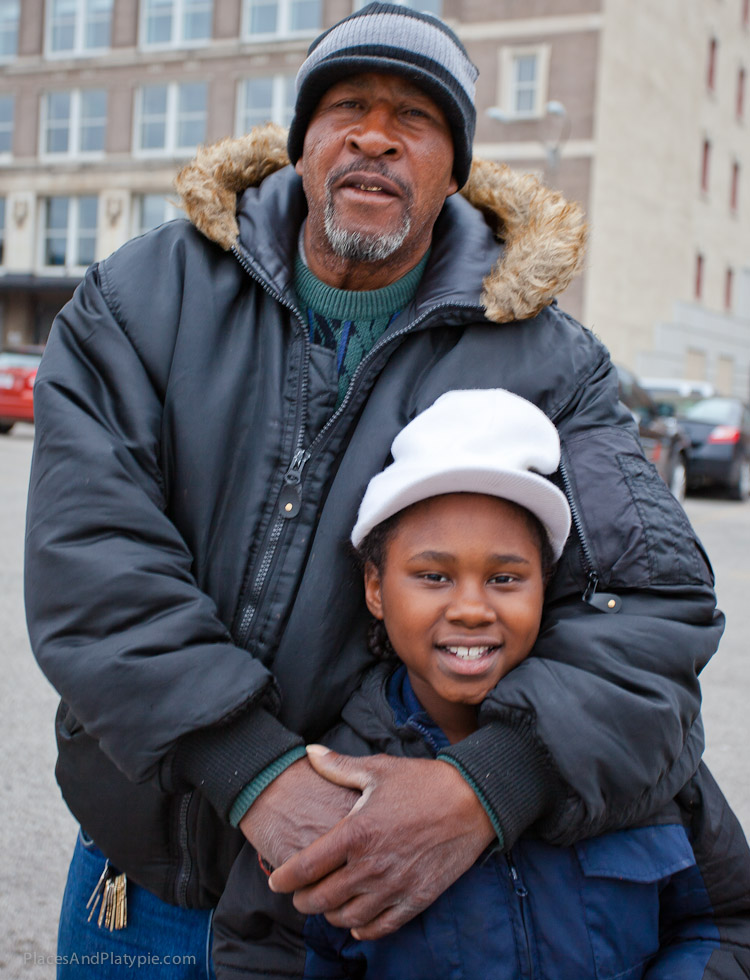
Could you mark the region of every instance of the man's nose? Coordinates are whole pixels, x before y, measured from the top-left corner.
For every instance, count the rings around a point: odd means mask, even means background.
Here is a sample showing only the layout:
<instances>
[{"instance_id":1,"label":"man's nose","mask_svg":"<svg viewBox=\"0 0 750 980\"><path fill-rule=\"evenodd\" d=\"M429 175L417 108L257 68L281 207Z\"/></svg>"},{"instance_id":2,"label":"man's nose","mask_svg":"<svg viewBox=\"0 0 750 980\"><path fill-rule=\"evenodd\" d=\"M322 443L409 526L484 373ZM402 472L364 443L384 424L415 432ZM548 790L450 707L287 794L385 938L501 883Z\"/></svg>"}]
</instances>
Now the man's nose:
<instances>
[{"instance_id":1,"label":"man's nose","mask_svg":"<svg viewBox=\"0 0 750 980\"><path fill-rule=\"evenodd\" d=\"M374 158L384 156L391 158L397 158L401 154L403 147L393 125L392 113L387 107L375 106L362 116L348 134L346 142L349 149L353 152Z\"/></svg>"}]
</instances>

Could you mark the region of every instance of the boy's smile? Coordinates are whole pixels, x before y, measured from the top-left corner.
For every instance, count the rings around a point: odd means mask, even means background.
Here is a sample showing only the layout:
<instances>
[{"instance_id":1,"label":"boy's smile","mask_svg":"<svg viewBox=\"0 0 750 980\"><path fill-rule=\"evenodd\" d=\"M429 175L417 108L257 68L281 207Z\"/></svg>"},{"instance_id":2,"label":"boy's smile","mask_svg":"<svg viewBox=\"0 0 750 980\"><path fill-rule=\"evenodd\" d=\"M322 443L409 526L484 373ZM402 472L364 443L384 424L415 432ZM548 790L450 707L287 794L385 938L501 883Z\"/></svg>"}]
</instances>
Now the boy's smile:
<instances>
[{"instance_id":1,"label":"boy's smile","mask_svg":"<svg viewBox=\"0 0 750 980\"><path fill-rule=\"evenodd\" d=\"M393 648L407 668L414 691L424 708L453 741L476 729L476 707L500 679L527 656L538 634L544 595L540 538L526 511L505 500L480 494L453 493L424 500L404 511L386 545L381 574L369 563L365 571L366 600L371 613L384 622Z\"/></svg>"}]
</instances>

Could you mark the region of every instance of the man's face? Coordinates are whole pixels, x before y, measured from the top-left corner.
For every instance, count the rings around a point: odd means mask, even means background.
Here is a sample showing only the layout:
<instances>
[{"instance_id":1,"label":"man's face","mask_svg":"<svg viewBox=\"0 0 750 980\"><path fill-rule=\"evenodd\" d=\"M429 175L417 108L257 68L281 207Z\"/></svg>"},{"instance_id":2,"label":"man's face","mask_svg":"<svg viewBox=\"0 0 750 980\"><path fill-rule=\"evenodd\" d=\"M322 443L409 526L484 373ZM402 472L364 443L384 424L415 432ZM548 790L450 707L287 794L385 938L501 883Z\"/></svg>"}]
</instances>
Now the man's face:
<instances>
[{"instance_id":1,"label":"man's face","mask_svg":"<svg viewBox=\"0 0 750 980\"><path fill-rule=\"evenodd\" d=\"M337 82L325 93L312 117L305 136L303 153L296 165L308 200L309 247L323 260L327 252L355 262L379 262L392 257L417 262L430 243L433 225L447 197L458 189L453 174L453 144L449 127L441 108L419 88L397 75L368 73Z\"/></svg>"}]
</instances>

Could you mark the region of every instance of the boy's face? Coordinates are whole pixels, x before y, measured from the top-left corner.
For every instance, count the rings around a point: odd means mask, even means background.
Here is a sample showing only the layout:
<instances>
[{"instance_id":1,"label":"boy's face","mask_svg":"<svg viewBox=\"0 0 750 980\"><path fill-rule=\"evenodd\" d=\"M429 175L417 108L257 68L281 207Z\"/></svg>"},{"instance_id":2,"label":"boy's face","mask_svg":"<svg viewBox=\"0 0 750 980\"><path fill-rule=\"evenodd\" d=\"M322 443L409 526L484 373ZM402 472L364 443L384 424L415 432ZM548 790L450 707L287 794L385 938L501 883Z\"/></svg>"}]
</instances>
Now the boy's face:
<instances>
[{"instance_id":1,"label":"boy's face","mask_svg":"<svg viewBox=\"0 0 750 980\"><path fill-rule=\"evenodd\" d=\"M406 665L415 693L424 707L450 737L451 718L458 724L462 712L450 706L479 704L500 679L528 655L537 637L542 613L544 587L539 540L524 510L507 501L482 494L454 493L424 500L405 511L386 546L382 575L369 563L365 570L366 603L375 618L383 619L394 651Z\"/></svg>"}]
</instances>

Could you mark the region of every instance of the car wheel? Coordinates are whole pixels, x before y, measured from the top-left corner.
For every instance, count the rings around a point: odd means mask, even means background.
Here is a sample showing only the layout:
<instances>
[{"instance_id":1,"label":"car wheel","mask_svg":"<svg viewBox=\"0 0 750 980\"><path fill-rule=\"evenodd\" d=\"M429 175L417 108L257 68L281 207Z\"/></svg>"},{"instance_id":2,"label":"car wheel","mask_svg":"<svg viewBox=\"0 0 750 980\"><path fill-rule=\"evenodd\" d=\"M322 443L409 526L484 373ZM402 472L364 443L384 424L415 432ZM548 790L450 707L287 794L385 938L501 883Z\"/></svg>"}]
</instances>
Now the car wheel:
<instances>
[{"instance_id":1,"label":"car wheel","mask_svg":"<svg viewBox=\"0 0 750 980\"><path fill-rule=\"evenodd\" d=\"M738 464L735 480L729 485L729 496L733 499L742 501L746 501L750 496L750 460L746 458L742 458Z\"/></svg>"},{"instance_id":2,"label":"car wheel","mask_svg":"<svg viewBox=\"0 0 750 980\"><path fill-rule=\"evenodd\" d=\"M681 454L677 459L674 466L669 484L669 488L673 495L678 501L683 502L685 498L687 489L687 472L686 463L684 458Z\"/></svg>"},{"instance_id":3,"label":"car wheel","mask_svg":"<svg viewBox=\"0 0 750 980\"><path fill-rule=\"evenodd\" d=\"M10 422L11 423L0 423L0 435L3 435L7 434L12 430L14 423Z\"/></svg>"}]
</instances>

